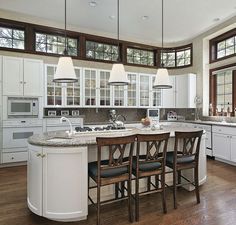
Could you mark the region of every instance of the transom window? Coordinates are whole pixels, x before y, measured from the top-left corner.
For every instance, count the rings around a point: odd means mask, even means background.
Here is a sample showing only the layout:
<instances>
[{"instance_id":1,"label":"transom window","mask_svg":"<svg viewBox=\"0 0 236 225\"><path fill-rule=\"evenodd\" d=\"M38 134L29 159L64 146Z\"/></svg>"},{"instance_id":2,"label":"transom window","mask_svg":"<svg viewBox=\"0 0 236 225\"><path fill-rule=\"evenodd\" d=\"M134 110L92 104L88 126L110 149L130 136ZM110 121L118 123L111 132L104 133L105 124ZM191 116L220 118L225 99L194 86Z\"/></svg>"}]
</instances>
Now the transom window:
<instances>
[{"instance_id":1,"label":"transom window","mask_svg":"<svg viewBox=\"0 0 236 225\"><path fill-rule=\"evenodd\" d=\"M236 52L236 36L232 37L231 37L225 40L221 41L217 43L217 59L223 58L223 57L235 54Z\"/></svg>"},{"instance_id":2,"label":"transom window","mask_svg":"<svg viewBox=\"0 0 236 225\"><path fill-rule=\"evenodd\" d=\"M118 59L118 46L109 44L102 43L91 41L86 41L86 58L102 60L111 61L117 61Z\"/></svg>"},{"instance_id":3,"label":"transom window","mask_svg":"<svg viewBox=\"0 0 236 225\"><path fill-rule=\"evenodd\" d=\"M57 54L63 54L65 49L65 40L64 36L54 35L40 33L36 33L35 36L35 41L36 45L35 46L35 50L39 52L43 52ZM75 56L77 56L78 53L77 42L79 40L71 38L67 38L67 45L68 55Z\"/></svg>"},{"instance_id":4,"label":"transom window","mask_svg":"<svg viewBox=\"0 0 236 225\"><path fill-rule=\"evenodd\" d=\"M154 52L149 50L143 50L132 48L127 48L127 63L136 64L151 66L154 66Z\"/></svg>"},{"instance_id":5,"label":"transom window","mask_svg":"<svg viewBox=\"0 0 236 225\"><path fill-rule=\"evenodd\" d=\"M191 65L191 48L190 46L188 47L183 49L179 49L163 50L163 57L161 53L161 60L165 67L178 67L187 66Z\"/></svg>"},{"instance_id":6,"label":"transom window","mask_svg":"<svg viewBox=\"0 0 236 225\"><path fill-rule=\"evenodd\" d=\"M14 29L10 28L0 27L0 47L8 48L21 49L25 49L25 32L22 30Z\"/></svg>"}]
</instances>

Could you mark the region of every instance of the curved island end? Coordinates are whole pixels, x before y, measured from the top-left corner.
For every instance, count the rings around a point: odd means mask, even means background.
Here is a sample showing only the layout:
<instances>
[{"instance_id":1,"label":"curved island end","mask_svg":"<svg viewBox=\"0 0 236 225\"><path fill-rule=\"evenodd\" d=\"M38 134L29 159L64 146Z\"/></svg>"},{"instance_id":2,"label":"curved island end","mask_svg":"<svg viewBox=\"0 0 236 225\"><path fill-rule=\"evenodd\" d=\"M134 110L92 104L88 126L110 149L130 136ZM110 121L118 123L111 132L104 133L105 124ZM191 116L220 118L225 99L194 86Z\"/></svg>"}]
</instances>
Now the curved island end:
<instances>
[{"instance_id":1,"label":"curved island end","mask_svg":"<svg viewBox=\"0 0 236 225\"><path fill-rule=\"evenodd\" d=\"M142 129L132 128L124 130L111 132L95 132L84 134L79 133L69 137L63 131L51 132L38 135L34 135L28 139L28 156L27 179L27 201L29 209L34 213L52 220L61 221L77 221L86 219L88 214L88 174L87 170L88 162L96 160L96 136L113 136L130 135L140 133L154 133L171 132L171 137L168 144L168 149L173 149L174 139L174 131L192 131L197 129L169 127L162 130L151 131L150 129ZM206 181L206 167L205 144L205 135L203 135L200 151L199 180L200 185ZM114 192L113 186L108 186L103 189L102 195L104 199L108 199L112 197ZM190 170L183 174L193 181L193 172ZM168 175L166 180L172 182L172 175ZM96 191L91 193L92 198L96 199ZM189 185L185 188L193 191L193 186ZM146 183L142 183L139 188L144 188Z\"/></svg>"}]
</instances>

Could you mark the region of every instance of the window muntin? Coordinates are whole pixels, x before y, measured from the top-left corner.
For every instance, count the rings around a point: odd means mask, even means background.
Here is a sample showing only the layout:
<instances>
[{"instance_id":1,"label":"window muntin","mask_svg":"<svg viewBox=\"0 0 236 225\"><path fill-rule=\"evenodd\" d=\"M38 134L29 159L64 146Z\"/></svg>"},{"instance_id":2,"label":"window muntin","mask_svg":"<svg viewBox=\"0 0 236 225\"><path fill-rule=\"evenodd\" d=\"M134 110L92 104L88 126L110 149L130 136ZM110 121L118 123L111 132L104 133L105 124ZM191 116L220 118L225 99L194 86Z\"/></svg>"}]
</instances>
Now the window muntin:
<instances>
[{"instance_id":1,"label":"window muntin","mask_svg":"<svg viewBox=\"0 0 236 225\"><path fill-rule=\"evenodd\" d=\"M215 76L216 76L216 106L219 112L222 109L226 110L229 106L230 107L230 111L232 111L233 99L233 84L232 86L233 79L232 70L228 70L226 71L217 73Z\"/></svg>"},{"instance_id":2,"label":"window muntin","mask_svg":"<svg viewBox=\"0 0 236 225\"><path fill-rule=\"evenodd\" d=\"M35 46L35 50L38 52L43 52L57 54L63 54L65 49L65 40L64 36L54 35L47 34L41 33L36 33L35 36L35 41L36 45ZM67 47L68 55L73 56L77 56L77 50L78 52L77 43L77 39L71 38L67 38Z\"/></svg>"},{"instance_id":3,"label":"window muntin","mask_svg":"<svg viewBox=\"0 0 236 225\"><path fill-rule=\"evenodd\" d=\"M236 53L236 36L232 37L231 37L217 43L217 52L216 56L218 60L219 59L227 56L232 55Z\"/></svg>"},{"instance_id":4,"label":"window muntin","mask_svg":"<svg viewBox=\"0 0 236 225\"><path fill-rule=\"evenodd\" d=\"M154 52L149 50L144 50L132 48L127 48L127 63L136 64L144 65L149 66L154 66Z\"/></svg>"},{"instance_id":5,"label":"window muntin","mask_svg":"<svg viewBox=\"0 0 236 225\"><path fill-rule=\"evenodd\" d=\"M102 60L109 61L117 61L118 59L118 46L109 44L102 43L91 41L86 41L86 58Z\"/></svg>"},{"instance_id":6,"label":"window muntin","mask_svg":"<svg viewBox=\"0 0 236 225\"><path fill-rule=\"evenodd\" d=\"M10 28L0 27L0 47L8 48L19 49L25 49L25 34L24 30L14 29Z\"/></svg>"}]
</instances>

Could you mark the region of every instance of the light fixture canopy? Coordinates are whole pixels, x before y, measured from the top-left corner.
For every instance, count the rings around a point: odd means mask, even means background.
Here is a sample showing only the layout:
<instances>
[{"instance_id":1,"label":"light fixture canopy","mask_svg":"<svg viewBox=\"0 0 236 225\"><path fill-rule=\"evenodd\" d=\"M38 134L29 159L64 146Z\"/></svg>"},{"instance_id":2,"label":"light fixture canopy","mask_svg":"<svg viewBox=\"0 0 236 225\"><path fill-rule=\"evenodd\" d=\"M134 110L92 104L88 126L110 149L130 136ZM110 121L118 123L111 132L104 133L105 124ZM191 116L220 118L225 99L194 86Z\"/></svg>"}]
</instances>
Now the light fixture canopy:
<instances>
[{"instance_id":1,"label":"light fixture canopy","mask_svg":"<svg viewBox=\"0 0 236 225\"><path fill-rule=\"evenodd\" d=\"M56 71L54 75L54 77L53 82L62 83L73 83L78 81L77 76L76 78L75 70L74 70L72 58L68 56L67 45L67 41L66 22L66 0L65 1L65 31L64 29L65 35L65 46L64 55L60 57L58 63Z\"/></svg>"},{"instance_id":2,"label":"light fixture canopy","mask_svg":"<svg viewBox=\"0 0 236 225\"><path fill-rule=\"evenodd\" d=\"M114 63L112 67L112 68L108 82L109 85L118 86L124 86L129 84L130 83L128 79L128 77L125 71L124 66L121 62L120 57L120 53L119 48L120 50L119 41L119 9L120 3L119 5L119 0L117 0L117 40L118 58L118 62Z\"/></svg>"},{"instance_id":3,"label":"light fixture canopy","mask_svg":"<svg viewBox=\"0 0 236 225\"><path fill-rule=\"evenodd\" d=\"M156 77L154 83L153 88L158 89L167 89L172 88L172 86L170 82L169 77L168 71L164 66L163 61L161 64L161 68L158 69L156 75ZM163 48L164 30L164 5L163 0L162 1L162 42L161 55L162 61L163 59Z\"/></svg>"}]
</instances>

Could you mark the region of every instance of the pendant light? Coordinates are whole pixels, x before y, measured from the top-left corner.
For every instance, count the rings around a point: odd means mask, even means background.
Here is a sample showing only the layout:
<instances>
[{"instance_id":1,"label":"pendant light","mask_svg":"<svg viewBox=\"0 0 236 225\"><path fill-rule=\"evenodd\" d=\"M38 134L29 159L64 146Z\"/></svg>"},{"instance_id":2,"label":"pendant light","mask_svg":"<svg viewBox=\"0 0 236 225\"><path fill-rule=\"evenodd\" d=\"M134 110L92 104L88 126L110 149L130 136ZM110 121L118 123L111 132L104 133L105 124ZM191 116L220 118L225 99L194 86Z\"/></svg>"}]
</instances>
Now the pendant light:
<instances>
[{"instance_id":1,"label":"pendant light","mask_svg":"<svg viewBox=\"0 0 236 225\"><path fill-rule=\"evenodd\" d=\"M155 81L153 87L153 88L160 89L167 89L172 88L172 86L170 82L169 77L168 71L165 67L164 69L163 56L163 46L164 26L164 7L163 0L162 1L162 40L161 57L162 61L161 64L161 68L158 69L156 75Z\"/></svg>"},{"instance_id":2,"label":"pendant light","mask_svg":"<svg viewBox=\"0 0 236 225\"><path fill-rule=\"evenodd\" d=\"M113 64L109 79L108 84L115 86L121 86L128 85L129 83L129 81L127 75L125 71L124 66L121 62L120 54L119 38L119 9L120 3L119 5L119 0L117 0L117 39L118 57L118 62Z\"/></svg>"},{"instance_id":3,"label":"pendant light","mask_svg":"<svg viewBox=\"0 0 236 225\"><path fill-rule=\"evenodd\" d=\"M57 67L56 72L54 75L54 77L53 82L62 83L73 83L78 81L78 79L76 77L75 71L73 65L72 59L69 55L68 57L67 43L68 44L67 38L66 25L66 0L65 1L65 28L64 32L65 36L65 46L64 55L60 57L58 63Z\"/></svg>"}]
</instances>

